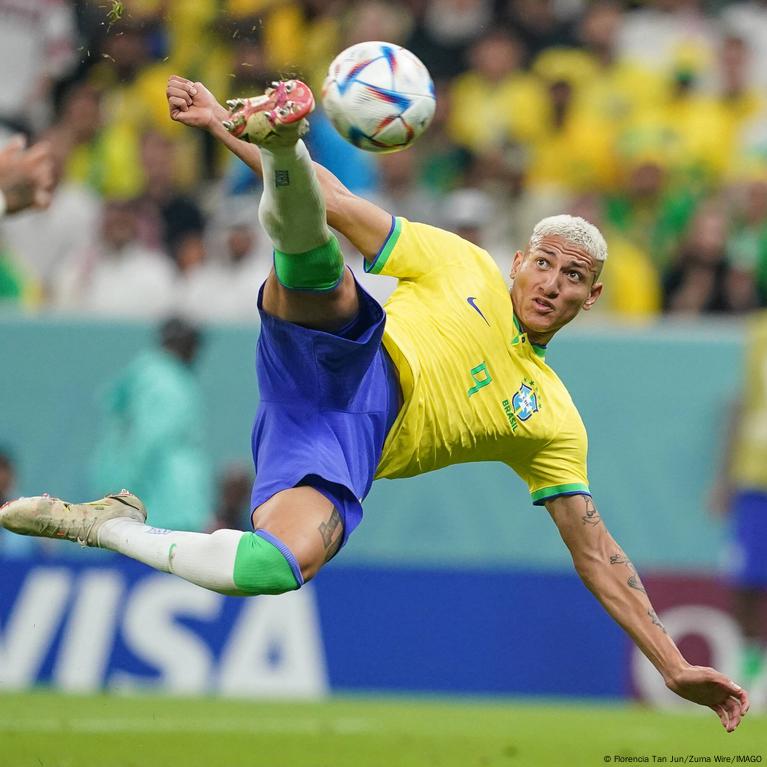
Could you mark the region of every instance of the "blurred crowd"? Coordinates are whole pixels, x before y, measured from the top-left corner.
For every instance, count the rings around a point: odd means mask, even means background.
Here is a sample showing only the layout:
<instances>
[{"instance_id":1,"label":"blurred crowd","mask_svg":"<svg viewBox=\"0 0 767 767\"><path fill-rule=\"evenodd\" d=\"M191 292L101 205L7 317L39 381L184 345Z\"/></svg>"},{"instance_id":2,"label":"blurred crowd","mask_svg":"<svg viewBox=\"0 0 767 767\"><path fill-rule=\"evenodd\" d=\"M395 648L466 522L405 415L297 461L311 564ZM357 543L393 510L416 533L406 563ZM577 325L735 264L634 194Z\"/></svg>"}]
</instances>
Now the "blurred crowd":
<instances>
[{"instance_id":1,"label":"blurred crowd","mask_svg":"<svg viewBox=\"0 0 767 767\"><path fill-rule=\"evenodd\" d=\"M4 217L0 231L0 300L30 309L110 317L158 318L176 312L200 322L254 320L258 287L271 266L271 248L257 224L259 179L205 135L170 121L163 93L170 73L204 82L220 100L257 93L277 77L299 75L319 91L330 60L349 44L374 39L401 43L422 58L436 82L437 112L429 131L408 151L377 157L345 145L318 111L307 139L312 153L354 191L369 197L395 214L449 228L489 249L505 273L538 219L563 210L584 216L602 228L610 247L601 312L635 319L662 313L744 313L767 305L767 2L704 2L700 0L592 0L124 0L0 0L0 127L3 143L20 131L51 146L57 187L48 208ZM392 281L363 275L359 257L349 252L349 262L364 285L381 300L392 289Z\"/></svg>"}]
</instances>

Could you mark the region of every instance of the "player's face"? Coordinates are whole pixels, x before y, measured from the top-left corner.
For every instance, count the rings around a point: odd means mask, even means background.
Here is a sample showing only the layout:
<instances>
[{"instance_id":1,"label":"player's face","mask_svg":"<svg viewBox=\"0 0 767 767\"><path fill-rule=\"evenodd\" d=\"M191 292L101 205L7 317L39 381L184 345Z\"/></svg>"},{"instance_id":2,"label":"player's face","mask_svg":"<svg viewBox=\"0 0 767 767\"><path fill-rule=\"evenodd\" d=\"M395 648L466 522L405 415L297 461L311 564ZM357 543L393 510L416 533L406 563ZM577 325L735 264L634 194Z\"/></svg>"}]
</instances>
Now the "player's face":
<instances>
[{"instance_id":1,"label":"player's face","mask_svg":"<svg viewBox=\"0 0 767 767\"><path fill-rule=\"evenodd\" d=\"M601 294L602 284L597 282L602 264L583 249L557 236L543 237L535 248L516 253L511 272L512 281L511 296L515 314L533 343L546 344L557 331L573 319L581 309L590 309Z\"/></svg>"}]
</instances>

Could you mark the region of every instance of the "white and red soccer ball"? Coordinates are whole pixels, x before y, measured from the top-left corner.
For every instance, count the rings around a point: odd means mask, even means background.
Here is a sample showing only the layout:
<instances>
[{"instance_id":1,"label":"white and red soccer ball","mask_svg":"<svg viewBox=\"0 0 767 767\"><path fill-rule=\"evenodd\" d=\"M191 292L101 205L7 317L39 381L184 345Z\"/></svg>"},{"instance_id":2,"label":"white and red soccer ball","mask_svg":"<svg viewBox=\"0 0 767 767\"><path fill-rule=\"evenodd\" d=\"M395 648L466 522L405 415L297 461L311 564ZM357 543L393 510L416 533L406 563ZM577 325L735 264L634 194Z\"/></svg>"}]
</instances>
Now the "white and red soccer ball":
<instances>
[{"instance_id":1,"label":"white and red soccer ball","mask_svg":"<svg viewBox=\"0 0 767 767\"><path fill-rule=\"evenodd\" d=\"M414 54L398 45L384 42L364 42L351 46L338 55L331 64L322 90L322 103L328 117L341 136L357 147L371 152L394 152L407 148L428 126L434 114L435 106L434 86L428 70Z\"/></svg>"}]
</instances>

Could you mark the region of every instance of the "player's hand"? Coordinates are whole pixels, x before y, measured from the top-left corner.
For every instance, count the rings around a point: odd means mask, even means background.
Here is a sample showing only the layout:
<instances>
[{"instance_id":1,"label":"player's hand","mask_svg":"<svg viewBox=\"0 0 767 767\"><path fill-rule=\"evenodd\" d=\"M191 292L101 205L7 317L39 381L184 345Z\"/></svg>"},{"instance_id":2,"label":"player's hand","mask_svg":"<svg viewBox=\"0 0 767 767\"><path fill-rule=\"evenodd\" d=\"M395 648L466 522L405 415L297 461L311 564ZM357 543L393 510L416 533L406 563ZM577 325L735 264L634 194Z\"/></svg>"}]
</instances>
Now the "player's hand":
<instances>
[{"instance_id":1,"label":"player's hand","mask_svg":"<svg viewBox=\"0 0 767 767\"><path fill-rule=\"evenodd\" d=\"M215 124L223 121L228 115L228 111L218 103L210 91L201 82L193 82L187 79L173 74L169 79L166 90L166 94L171 118L187 126L210 130Z\"/></svg>"},{"instance_id":2,"label":"player's hand","mask_svg":"<svg viewBox=\"0 0 767 767\"><path fill-rule=\"evenodd\" d=\"M749 709L749 701L747 692L729 678L712 668L697 666L687 666L666 681L668 688L683 698L715 710L727 732L733 732Z\"/></svg>"},{"instance_id":3,"label":"player's hand","mask_svg":"<svg viewBox=\"0 0 767 767\"><path fill-rule=\"evenodd\" d=\"M45 209L50 203L55 182L54 164L51 147L47 142L40 142L29 148L26 147L26 140L21 134L11 138L0 150L0 189L4 194L8 213L14 213L31 207Z\"/></svg>"}]
</instances>

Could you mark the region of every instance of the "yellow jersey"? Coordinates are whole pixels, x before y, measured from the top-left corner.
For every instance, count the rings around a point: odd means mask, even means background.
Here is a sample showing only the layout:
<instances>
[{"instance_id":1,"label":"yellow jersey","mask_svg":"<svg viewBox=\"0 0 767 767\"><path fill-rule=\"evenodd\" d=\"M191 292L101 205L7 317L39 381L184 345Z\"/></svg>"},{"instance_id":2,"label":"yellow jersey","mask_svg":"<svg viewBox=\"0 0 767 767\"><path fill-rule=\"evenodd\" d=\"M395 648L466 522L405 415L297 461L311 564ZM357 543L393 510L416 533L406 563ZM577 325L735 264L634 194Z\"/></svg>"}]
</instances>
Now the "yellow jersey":
<instances>
[{"instance_id":1,"label":"yellow jersey","mask_svg":"<svg viewBox=\"0 0 767 767\"><path fill-rule=\"evenodd\" d=\"M739 423L730 460L730 471L733 485L740 489L767 490L767 312L761 312L750 321L747 345L745 380Z\"/></svg>"},{"instance_id":2,"label":"yellow jersey","mask_svg":"<svg viewBox=\"0 0 767 767\"><path fill-rule=\"evenodd\" d=\"M491 256L484 250L447 231L397 218L382 249L365 271L398 277L398 286L385 304L387 316L383 343L398 370L404 403L386 439L376 478L409 477L461 462L500 461L508 464L527 484L534 504L559 495L589 493L586 464L588 436L567 389L545 361L545 348L531 343L516 320L506 282Z\"/></svg>"}]
</instances>

